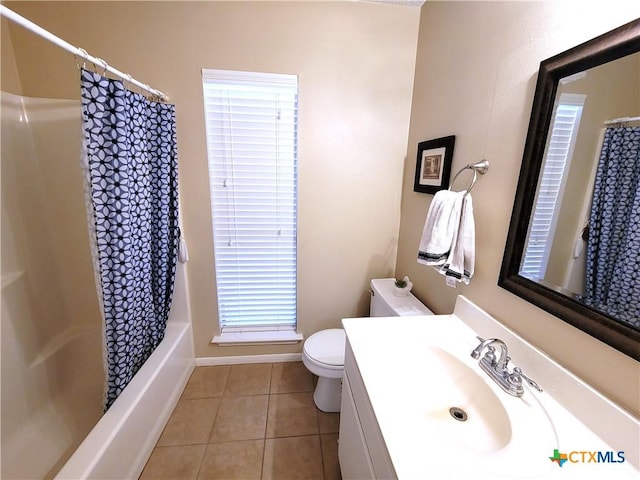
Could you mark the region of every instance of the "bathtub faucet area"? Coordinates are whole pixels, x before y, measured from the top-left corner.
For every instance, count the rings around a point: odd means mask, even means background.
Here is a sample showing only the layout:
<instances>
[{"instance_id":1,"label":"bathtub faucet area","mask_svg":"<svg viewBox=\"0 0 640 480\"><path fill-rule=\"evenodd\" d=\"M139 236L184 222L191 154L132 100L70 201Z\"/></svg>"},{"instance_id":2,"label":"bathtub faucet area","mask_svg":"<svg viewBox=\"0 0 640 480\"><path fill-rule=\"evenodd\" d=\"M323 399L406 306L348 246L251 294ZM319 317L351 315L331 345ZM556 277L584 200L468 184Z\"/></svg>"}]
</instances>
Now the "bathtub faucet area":
<instances>
[{"instance_id":1,"label":"bathtub faucet area","mask_svg":"<svg viewBox=\"0 0 640 480\"><path fill-rule=\"evenodd\" d=\"M543 392L537 383L524 374L520 367L515 367L510 373L508 366L510 359L508 355L508 347L502 340L495 338L489 339L477 338L481 343L471 351L471 357L479 360L478 364L504 391L514 396L521 397L524 393L523 380L538 391ZM496 357L494 344L500 348L500 358ZM480 356L485 349L488 350L481 359Z\"/></svg>"}]
</instances>

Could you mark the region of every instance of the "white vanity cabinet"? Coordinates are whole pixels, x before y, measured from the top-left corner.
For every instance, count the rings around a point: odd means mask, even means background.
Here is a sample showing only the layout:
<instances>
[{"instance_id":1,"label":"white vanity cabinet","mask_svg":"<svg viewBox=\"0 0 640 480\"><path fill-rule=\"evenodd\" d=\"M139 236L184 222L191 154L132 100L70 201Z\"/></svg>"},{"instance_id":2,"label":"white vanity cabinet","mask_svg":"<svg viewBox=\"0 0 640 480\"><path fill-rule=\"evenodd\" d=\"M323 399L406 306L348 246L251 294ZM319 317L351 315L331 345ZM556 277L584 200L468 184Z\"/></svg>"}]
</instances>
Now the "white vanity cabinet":
<instances>
[{"instance_id":1,"label":"white vanity cabinet","mask_svg":"<svg viewBox=\"0 0 640 480\"><path fill-rule=\"evenodd\" d=\"M360 480L369 479L393 479L397 478L394 468L388 453L354 357L350 344L347 339L345 358L345 366L342 391L339 440L339 461L343 480L356 479Z\"/></svg>"}]
</instances>

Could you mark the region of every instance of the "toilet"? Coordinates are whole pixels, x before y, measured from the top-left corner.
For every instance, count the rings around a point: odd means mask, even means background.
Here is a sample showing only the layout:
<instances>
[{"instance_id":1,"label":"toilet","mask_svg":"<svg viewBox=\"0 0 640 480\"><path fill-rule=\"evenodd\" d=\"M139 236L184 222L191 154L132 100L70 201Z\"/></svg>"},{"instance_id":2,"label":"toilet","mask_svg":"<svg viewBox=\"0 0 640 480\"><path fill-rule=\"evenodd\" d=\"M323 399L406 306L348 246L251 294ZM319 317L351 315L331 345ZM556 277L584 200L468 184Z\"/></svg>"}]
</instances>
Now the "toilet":
<instances>
[{"instance_id":1,"label":"toilet","mask_svg":"<svg viewBox=\"0 0 640 480\"><path fill-rule=\"evenodd\" d=\"M319 378L313 396L314 402L319 409L325 412L339 412L340 409L345 350L345 333L343 329L336 328L319 331L313 334L304 342L302 357L303 363L307 369ZM395 296L394 291L395 278L371 279L371 286L370 317L430 315L434 314L414 296L410 293L405 296Z\"/></svg>"}]
</instances>

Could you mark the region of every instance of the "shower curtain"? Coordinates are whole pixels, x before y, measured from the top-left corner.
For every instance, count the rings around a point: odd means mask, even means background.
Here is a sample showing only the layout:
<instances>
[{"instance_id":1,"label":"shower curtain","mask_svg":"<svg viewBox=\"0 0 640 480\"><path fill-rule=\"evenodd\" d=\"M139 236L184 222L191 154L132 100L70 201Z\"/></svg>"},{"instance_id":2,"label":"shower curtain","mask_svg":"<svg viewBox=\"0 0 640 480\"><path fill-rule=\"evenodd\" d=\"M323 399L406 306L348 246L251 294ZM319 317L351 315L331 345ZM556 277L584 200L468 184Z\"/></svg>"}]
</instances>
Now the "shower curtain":
<instances>
[{"instance_id":1,"label":"shower curtain","mask_svg":"<svg viewBox=\"0 0 640 480\"><path fill-rule=\"evenodd\" d=\"M617 127L606 129L596 177L588 229L585 302L590 305L635 327L640 329L640 127Z\"/></svg>"},{"instance_id":2,"label":"shower curtain","mask_svg":"<svg viewBox=\"0 0 640 480\"><path fill-rule=\"evenodd\" d=\"M127 90L122 82L82 69L81 76L82 110L84 137L84 159L88 173L89 216L93 221L94 255L104 318L105 367L107 376L104 409L108 409L163 338L172 298L176 267L177 247L179 239L178 216L177 158L174 106L147 100L144 96Z\"/></svg>"}]
</instances>

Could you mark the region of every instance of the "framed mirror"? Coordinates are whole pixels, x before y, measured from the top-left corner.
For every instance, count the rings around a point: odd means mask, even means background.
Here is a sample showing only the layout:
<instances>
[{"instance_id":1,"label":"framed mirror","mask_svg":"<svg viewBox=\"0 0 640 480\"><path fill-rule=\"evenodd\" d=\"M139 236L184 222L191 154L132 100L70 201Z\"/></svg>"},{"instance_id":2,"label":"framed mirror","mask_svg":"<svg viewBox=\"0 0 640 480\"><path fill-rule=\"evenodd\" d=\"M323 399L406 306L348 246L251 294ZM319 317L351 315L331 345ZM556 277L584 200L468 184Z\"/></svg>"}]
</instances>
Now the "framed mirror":
<instances>
[{"instance_id":1,"label":"framed mirror","mask_svg":"<svg viewBox=\"0 0 640 480\"><path fill-rule=\"evenodd\" d=\"M536 87L521 169L498 285L545 310L635 359L640 361L640 206L631 202L640 200L640 191L624 191L624 200L611 200L612 190L640 188L640 177L630 181L628 177L640 174L640 18L614 30L541 62ZM619 143L625 143L626 153L609 153ZM608 243L613 237L626 239L626 245ZM639 137L637 145L626 145L627 138ZM610 155L622 157L613 169ZM614 169L618 178L605 177Z\"/></svg>"}]
</instances>

